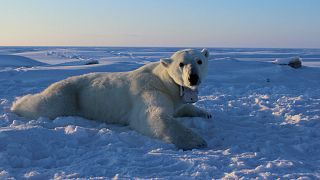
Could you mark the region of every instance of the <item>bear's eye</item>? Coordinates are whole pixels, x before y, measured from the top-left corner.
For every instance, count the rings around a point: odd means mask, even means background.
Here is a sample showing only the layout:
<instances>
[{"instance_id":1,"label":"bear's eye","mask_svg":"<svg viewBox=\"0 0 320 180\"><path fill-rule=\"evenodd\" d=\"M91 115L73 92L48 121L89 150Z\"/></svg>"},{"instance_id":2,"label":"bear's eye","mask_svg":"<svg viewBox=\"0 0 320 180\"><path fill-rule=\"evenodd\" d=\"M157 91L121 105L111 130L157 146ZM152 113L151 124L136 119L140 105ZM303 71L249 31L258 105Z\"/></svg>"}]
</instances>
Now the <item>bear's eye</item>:
<instances>
[{"instance_id":1,"label":"bear's eye","mask_svg":"<svg viewBox=\"0 0 320 180\"><path fill-rule=\"evenodd\" d=\"M182 68L184 65L185 64L181 62L180 64L179 62L179 66Z\"/></svg>"},{"instance_id":2,"label":"bear's eye","mask_svg":"<svg viewBox=\"0 0 320 180\"><path fill-rule=\"evenodd\" d=\"M201 62L203 61L199 60L198 59L197 64L201 65L203 63Z\"/></svg>"}]
</instances>

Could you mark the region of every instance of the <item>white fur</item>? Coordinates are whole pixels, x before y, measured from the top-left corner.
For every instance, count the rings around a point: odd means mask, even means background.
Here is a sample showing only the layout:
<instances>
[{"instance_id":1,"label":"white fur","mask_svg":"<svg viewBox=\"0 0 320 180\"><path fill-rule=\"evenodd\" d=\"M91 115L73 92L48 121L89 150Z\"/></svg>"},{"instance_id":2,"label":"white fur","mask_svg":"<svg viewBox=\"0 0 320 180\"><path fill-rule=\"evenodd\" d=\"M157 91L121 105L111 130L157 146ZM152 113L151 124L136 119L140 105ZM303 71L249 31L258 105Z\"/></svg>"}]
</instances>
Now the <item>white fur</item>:
<instances>
[{"instance_id":1,"label":"white fur","mask_svg":"<svg viewBox=\"0 0 320 180\"><path fill-rule=\"evenodd\" d=\"M207 50L199 51L188 49L174 53L172 57L164 59L156 63L151 63L131 72L119 73L94 73L71 77L53 84L43 91L37 94L24 96L13 103L11 110L15 113L30 119L42 117L47 117L53 119L59 116L79 116L109 123L114 123L128 125L133 129L145 135L161 139L169 143L174 143L178 148L187 149L197 148L206 146L206 142L198 135L176 121L175 117L181 117L186 116L190 117L197 116L211 118L210 114L190 104L184 104L179 95L179 85L193 89L197 89L199 84L191 86L188 79L191 70L197 73L201 82L205 77L207 72L208 60L209 54ZM182 67L178 66L181 62L185 65ZM202 65L196 62L201 61Z\"/></svg>"}]
</instances>

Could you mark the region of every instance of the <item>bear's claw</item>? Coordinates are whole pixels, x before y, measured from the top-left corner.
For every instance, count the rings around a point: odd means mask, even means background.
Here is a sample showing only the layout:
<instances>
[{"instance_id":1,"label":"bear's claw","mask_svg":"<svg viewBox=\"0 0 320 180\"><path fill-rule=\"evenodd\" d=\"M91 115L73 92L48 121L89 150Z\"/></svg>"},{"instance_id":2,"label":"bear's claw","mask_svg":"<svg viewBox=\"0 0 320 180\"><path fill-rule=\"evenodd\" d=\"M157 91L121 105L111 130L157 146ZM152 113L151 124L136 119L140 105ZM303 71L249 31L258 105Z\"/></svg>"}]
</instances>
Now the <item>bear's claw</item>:
<instances>
[{"instance_id":1,"label":"bear's claw","mask_svg":"<svg viewBox=\"0 0 320 180\"><path fill-rule=\"evenodd\" d=\"M202 115L200 115L204 118L211 119L213 117L211 113L204 111L201 112Z\"/></svg>"}]
</instances>

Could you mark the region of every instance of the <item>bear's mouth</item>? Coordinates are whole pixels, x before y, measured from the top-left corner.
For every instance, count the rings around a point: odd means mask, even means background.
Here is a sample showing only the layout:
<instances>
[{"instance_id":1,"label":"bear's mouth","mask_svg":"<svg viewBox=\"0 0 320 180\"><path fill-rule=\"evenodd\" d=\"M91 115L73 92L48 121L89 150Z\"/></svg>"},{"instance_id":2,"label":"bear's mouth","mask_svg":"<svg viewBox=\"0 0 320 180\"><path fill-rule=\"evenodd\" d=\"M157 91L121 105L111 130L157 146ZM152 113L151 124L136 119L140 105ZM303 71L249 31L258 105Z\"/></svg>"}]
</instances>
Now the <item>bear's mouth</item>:
<instances>
[{"instance_id":1,"label":"bear's mouth","mask_svg":"<svg viewBox=\"0 0 320 180\"><path fill-rule=\"evenodd\" d=\"M197 91L200 84L201 84L201 80L198 75L194 74L190 74L188 78L184 79L183 80L183 85L181 85L185 88L191 89L193 91Z\"/></svg>"},{"instance_id":2,"label":"bear's mouth","mask_svg":"<svg viewBox=\"0 0 320 180\"><path fill-rule=\"evenodd\" d=\"M188 88L194 91L198 91L199 86L201 82L200 79L196 85L191 85L191 84L187 87L185 88Z\"/></svg>"}]
</instances>

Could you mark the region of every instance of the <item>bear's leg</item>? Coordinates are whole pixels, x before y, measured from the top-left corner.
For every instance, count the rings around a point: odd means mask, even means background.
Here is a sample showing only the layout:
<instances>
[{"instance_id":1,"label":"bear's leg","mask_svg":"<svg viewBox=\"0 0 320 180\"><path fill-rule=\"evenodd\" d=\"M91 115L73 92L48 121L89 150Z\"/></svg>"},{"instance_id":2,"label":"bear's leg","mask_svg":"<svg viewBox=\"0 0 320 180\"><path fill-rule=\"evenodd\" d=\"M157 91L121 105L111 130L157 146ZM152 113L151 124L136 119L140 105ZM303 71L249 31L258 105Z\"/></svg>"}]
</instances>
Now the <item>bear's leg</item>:
<instances>
[{"instance_id":1,"label":"bear's leg","mask_svg":"<svg viewBox=\"0 0 320 180\"><path fill-rule=\"evenodd\" d=\"M212 118L212 115L210 113L191 104L187 104L183 106L177 110L178 111L174 113L175 117L199 117L208 118L208 119Z\"/></svg>"},{"instance_id":2,"label":"bear's leg","mask_svg":"<svg viewBox=\"0 0 320 180\"><path fill-rule=\"evenodd\" d=\"M130 125L132 128L143 134L161 139L166 142L175 144L177 148L185 150L189 150L195 148L199 148L206 147L206 143L199 135L195 133L191 130L185 127L177 121L173 116L173 105L171 100L166 95L158 91L154 92L147 92L143 93L142 98L143 99L142 104L136 111L138 113L132 121L131 119Z\"/></svg>"},{"instance_id":3,"label":"bear's leg","mask_svg":"<svg viewBox=\"0 0 320 180\"><path fill-rule=\"evenodd\" d=\"M59 116L74 116L79 115L78 102L78 91L77 87L67 80L64 80L53 84L46 89L42 92L37 94L31 95L27 95L16 100L11 107L11 111L21 116L25 117L29 119L36 119L40 117L45 117L53 119Z\"/></svg>"}]
</instances>

